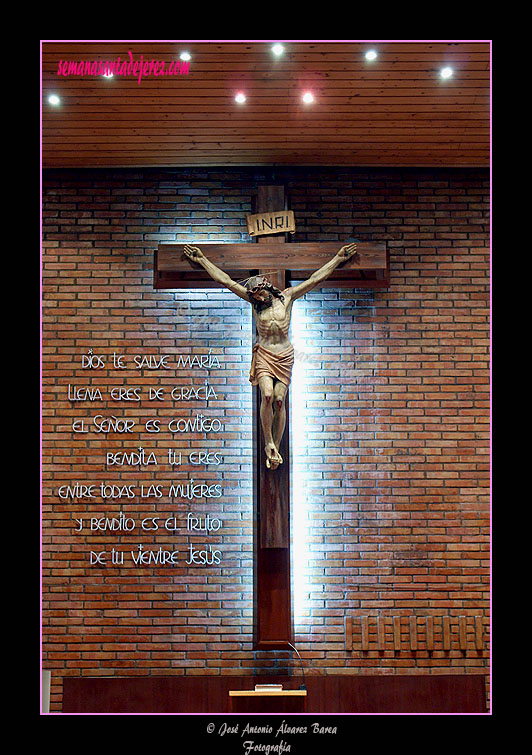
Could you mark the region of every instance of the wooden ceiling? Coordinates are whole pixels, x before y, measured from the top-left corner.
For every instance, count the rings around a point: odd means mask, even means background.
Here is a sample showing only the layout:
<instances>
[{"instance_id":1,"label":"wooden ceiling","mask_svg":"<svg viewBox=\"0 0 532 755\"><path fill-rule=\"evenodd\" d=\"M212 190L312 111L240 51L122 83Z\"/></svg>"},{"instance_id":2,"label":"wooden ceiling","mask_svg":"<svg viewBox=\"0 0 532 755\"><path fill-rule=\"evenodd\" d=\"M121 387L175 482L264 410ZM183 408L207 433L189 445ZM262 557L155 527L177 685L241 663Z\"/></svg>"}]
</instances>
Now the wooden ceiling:
<instances>
[{"instance_id":1,"label":"wooden ceiling","mask_svg":"<svg viewBox=\"0 0 532 755\"><path fill-rule=\"evenodd\" d=\"M309 166L412 166L485 167L490 162L490 41L394 41L379 42L341 41L283 41L285 53L276 59L268 41L88 42L55 41L42 43L42 164L44 168L304 165ZM185 49L191 56L189 75L163 76L118 76L108 79L101 76L57 75L59 61L130 61L129 50L134 61L164 60L167 68ZM314 94L315 102L307 106L300 100L303 92L309 90ZM443 80L438 73L444 65L454 69L453 77ZM370 48L378 52L377 59L369 64L363 54ZM61 104L55 107L46 101L51 92L60 96ZM247 95L246 104L236 104L233 97L240 91Z\"/></svg>"}]
</instances>

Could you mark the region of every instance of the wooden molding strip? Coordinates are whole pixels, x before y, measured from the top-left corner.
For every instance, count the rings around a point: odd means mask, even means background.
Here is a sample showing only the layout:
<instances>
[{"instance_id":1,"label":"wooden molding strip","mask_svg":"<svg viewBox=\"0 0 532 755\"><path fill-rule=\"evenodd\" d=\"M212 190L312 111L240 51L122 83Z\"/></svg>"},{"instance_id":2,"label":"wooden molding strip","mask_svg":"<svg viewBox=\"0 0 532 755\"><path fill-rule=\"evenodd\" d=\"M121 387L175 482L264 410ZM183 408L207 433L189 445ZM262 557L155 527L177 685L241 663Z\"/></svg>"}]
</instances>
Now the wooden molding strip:
<instances>
[{"instance_id":1,"label":"wooden molding strip","mask_svg":"<svg viewBox=\"0 0 532 755\"><path fill-rule=\"evenodd\" d=\"M361 620L362 644L362 650L369 650L369 638L368 619L367 615L360 618Z\"/></svg>"},{"instance_id":2,"label":"wooden molding strip","mask_svg":"<svg viewBox=\"0 0 532 755\"><path fill-rule=\"evenodd\" d=\"M475 646L477 650L482 650L484 645L483 640L483 624L481 616L475 616Z\"/></svg>"},{"instance_id":3,"label":"wooden molding strip","mask_svg":"<svg viewBox=\"0 0 532 755\"><path fill-rule=\"evenodd\" d=\"M394 651L401 651L401 640L400 629L401 631L400 616L393 616L393 624L394 646Z\"/></svg>"},{"instance_id":4,"label":"wooden molding strip","mask_svg":"<svg viewBox=\"0 0 532 755\"><path fill-rule=\"evenodd\" d=\"M410 641L410 650L417 650L418 646L417 641L417 616L411 616L409 621Z\"/></svg>"},{"instance_id":5,"label":"wooden molding strip","mask_svg":"<svg viewBox=\"0 0 532 755\"><path fill-rule=\"evenodd\" d=\"M431 616L426 616L426 640L427 650L431 651L434 650L434 618Z\"/></svg>"},{"instance_id":6,"label":"wooden molding strip","mask_svg":"<svg viewBox=\"0 0 532 755\"><path fill-rule=\"evenodd\" d=\"M451 646L450 635L450 620L448 616L444 616L443 619L443 650L450 650Z\"/></svg>"},{"instance_id":7,"label":"wooden molding strip","mask_svg":"<svg viewBox=\"0 0 532 755\"><path fill-rule=\"evenodd\" d=\"M384 617L379 616L377 619L378 625L378 650L385 650L385 621Z\"/></svg>"},{"instance_id":8,"label":"wooden molding strip","mask_svg":"<svg viewBox=\"0 0 532 755\"><path fill-rule=\"evenodd\" d=\"M352 651L353 647L353 620L351 616L345 616L345 647L346 651Z\"/></svg>"}]
</instances>

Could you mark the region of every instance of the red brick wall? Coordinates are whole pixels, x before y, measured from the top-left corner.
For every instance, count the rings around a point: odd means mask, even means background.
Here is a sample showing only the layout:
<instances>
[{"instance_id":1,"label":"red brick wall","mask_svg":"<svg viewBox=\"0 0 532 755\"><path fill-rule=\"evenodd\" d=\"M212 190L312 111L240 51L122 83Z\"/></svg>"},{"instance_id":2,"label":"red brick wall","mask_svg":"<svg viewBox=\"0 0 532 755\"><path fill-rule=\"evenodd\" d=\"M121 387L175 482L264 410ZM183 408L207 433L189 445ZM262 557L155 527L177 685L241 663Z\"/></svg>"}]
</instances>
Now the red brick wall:
<instances>
[{"instance_id":1,"label":"red brick wall","mask_svg":"<svg viewBox=\"0 0 532 755\"><path fill-rule=\"evenodd\" d=\"M298 534L293 566L297 576L296 641L308 673L487 673L489 657L489 180L488 171L311 169L236 169L46 172L43 190L43 573L43 666L52 671L51 710L61 711L63 676L237 674L270 669L300 673L297 658L252 650L251 391L248 380L251 327L250 307L227 291L153 291L152 253L163 241L247 240L245 220L257 182L285 183L298 228L295 240L385 240L391 254L391 286L385 291L316 290L298 302L293 321L293 340L304 355L296 361L292 406L295 528ZM223 432L174 433L170 421L198 416L219 419ZM191 480L211 486L212 497L190 499L170 494L170 486ZM158 464L107 465L107 453L136 452L141 446ZM219 519L221 528L207 536L186 531L187 513ZM171 398L172 388L203 385L206 379L216 395L208 400ZM219 361L219 368L179 369L179 355L210 354ZM145 552L167 551L178 563L135 565L141 544ZM191 549L210 549L220 553L219 565L187 564ZM193 465L188 457L193 449L220 453L221 465ZM99 416L131 421L132 433L104 432ZM137 368L135 357L167 357L168 369ZM122 515L133 529L99 529L98 520ZM69 387L99 389L94 401L69 399ZM92 485L92 497L67 496L63 486ZM135 388L130 401L114 400L113 388ZM86 369L82 361L91 348L103 367ZM182 454L180 467L168 464L168 450ZM148 433L145 422L158 419L160 432ZM125 370L113 365L112 353L122 355ZM105 554L106 564L90 562L94 553ZM105 492L122 490L122 497L102 499Z\"/></svg>"}]
</instances>

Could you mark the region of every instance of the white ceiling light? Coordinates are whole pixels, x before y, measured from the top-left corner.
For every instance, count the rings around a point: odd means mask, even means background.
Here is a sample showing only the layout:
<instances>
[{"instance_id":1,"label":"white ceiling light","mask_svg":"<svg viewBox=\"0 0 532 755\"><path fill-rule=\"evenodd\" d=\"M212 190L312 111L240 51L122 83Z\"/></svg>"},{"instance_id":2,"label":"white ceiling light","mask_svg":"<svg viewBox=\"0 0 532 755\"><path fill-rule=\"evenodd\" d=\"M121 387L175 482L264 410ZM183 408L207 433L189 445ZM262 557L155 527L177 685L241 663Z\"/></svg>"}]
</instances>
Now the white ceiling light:
<instances>
[{"instance_id":1,"label":"white ceiling light","mask_svg":"<svg viewBox=\"0 0 532 755\"><path fill-rule=\"evenodd\" d=\"M444 67L446 68L441 69L440 74L441 78L446 79L452 77L453 73L453 69L449 67Z\"/></svg>"},{"instance_id":2,"label":"white ceiling light","mask_svg":"<svg viewBox=\"0 0 532 755\"><path fill-rule=\"evenodd\" d=\"M235 101L238 103L245 103L246 101L246 96L242 93L237 93L237 95L235 97Z\"/></svg>"},{"instance_id":3,"label":"white ceiling light","mask_svg":"<svg viewBox=\"0 0 532 755\"><path fill-rule=\"evenodd\" d=\"M55 106L60 104L60 99L56 94L53 94L49 95L48 100L49 104L50 104Z\"/></svg>"},{"instance_id":4,"label":"white ceiling light","mask_svg":"<svg viewBox=\"0 0 532 755\"><path fill-rule=\"evenodd\" d=\"M374 61L377 57L377 52L374 50L370 50L365 53L365 59L369 61Z\"/></svg>"},{"instance_id":5,"label":"white ceiling light","mask_svg":"<svg viewBox=\"0 0 532 755\"><path fill-rule=\"evenodd\" d=\"M310 92L305 92L305 93L302 98L304 103L309 104L313 102L314 102L314 97L312 93Z\"/></svg>"},{"instance_id":6,"label":"white ceiling light","mask_svg":"<svg viewBox=\"0 0 532 755\"><path fill-rule=\"evenodd\" d=\"M284 47L279 43L277 43L273 45L271 49L273 53L277 56L278 56L282 55L284 51Z\"/></svg>"},{"instance_id":7,"label":"white ceiling light","mask_svg":"<svg viewBox=\"0 0 532 755\"><path fill-rule=\"evenodd\" d=\"M179 57L180 57L180 59L184 61L188 61L191 60L191 55L187 52L182 52Z\"/></svg>"}]
</instances>

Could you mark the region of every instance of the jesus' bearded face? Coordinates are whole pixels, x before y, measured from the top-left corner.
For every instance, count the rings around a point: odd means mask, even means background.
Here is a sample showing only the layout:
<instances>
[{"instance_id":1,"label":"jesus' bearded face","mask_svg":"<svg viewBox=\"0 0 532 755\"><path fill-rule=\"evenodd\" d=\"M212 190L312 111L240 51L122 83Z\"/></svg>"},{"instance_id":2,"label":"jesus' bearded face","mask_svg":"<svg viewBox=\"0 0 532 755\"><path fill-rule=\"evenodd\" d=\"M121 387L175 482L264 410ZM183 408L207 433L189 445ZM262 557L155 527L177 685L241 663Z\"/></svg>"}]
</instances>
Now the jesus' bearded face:
<instances>
[{"instance_id":1,"label":"jesus' bearded face","mask_svg":"<svg viewBox=\"0 0 532 755\"><path fill-rule=\"evenodd\" d=\"M271 296L267 290L263 288L262 288L257 291L251 293L252 297L256 300L261 302L265 302L269 300Z\"/></svg>"},{"instance_id":2,"label":"jesus' bearded face","mask_svg":"<svg viewBox=\"0 0 532 755\"><path fill-rule=\"evenodd\" d=\"M264 275L257 275L250 278L243 282L247 291L251 303L256 311L259 312L266 308L270 307L273 303L273 297L277 298L281 301L285 300L280 290L273 286L269 280Z\"/></svg>"}]
</instances>

